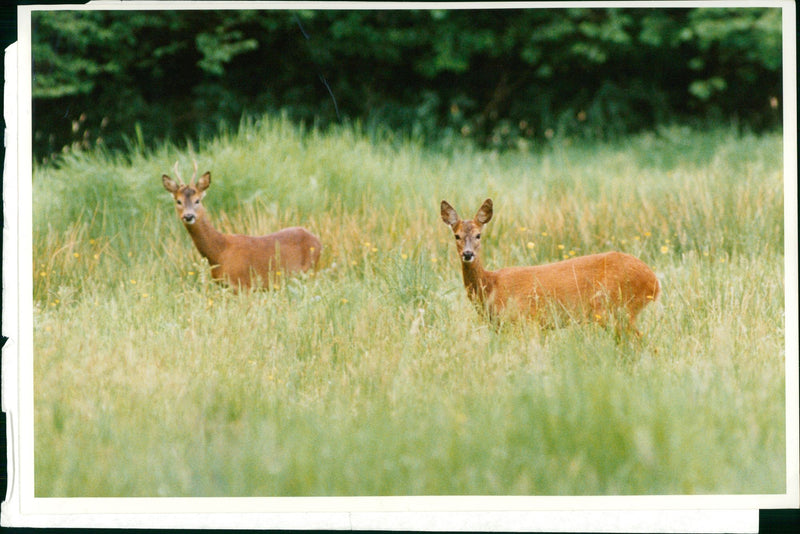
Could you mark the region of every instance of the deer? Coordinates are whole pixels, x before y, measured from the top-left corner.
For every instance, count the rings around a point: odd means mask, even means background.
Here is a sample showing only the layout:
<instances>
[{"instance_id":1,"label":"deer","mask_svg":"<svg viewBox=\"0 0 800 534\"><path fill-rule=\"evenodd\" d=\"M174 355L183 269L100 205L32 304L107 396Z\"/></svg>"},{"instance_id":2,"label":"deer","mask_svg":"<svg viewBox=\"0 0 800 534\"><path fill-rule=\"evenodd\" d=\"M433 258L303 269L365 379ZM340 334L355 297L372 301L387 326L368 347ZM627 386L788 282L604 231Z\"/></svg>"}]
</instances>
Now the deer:
<instances>
[{"instance_id":1,"label":"deer","mask_svg":"<svg viewBox=\"0 0 800 534\"><path fill-rule=\"evenodd\" d=\"M178 218L184 225L198 251L210 264L212 278L217 282L226 283L236 291L259 287L269 289L276 277L309 271L317 265L321 251L321 243L318 237L302 227L289 227L267 235L255 236L222 233L214 228L202 203L205 194L211 183L211 173L206 171L195 183L198 167L194 160L194 172L188 185L184 183L178 170L178 161L173 168L178 183L166 174L162 174L162 185L173 197Z\"/></svg>"},{"instance_id":2,"label":"deer","mask_svg":"<svg viewBox=\"0 0 800 534\"><path fill-rule=\"evenodd\" d=\"M480 257L482 228L493 218L493 201L486 198L472 220L462 220L450 204L443 200L440 206L441 218L452 230L461 264L464 285L469 299L492 320L530 318L546 326L553 326L553 314L566 316L577 321L593 320L603 326L613 320L618 338L624 332L642 333L635 329L636 316L647 304L656 300L661 292L660 282L650 267L638 258L625 253L614 251L581 256L542 265L506 267L491 271L484 269Z\"/></svg>"}]
</instances>

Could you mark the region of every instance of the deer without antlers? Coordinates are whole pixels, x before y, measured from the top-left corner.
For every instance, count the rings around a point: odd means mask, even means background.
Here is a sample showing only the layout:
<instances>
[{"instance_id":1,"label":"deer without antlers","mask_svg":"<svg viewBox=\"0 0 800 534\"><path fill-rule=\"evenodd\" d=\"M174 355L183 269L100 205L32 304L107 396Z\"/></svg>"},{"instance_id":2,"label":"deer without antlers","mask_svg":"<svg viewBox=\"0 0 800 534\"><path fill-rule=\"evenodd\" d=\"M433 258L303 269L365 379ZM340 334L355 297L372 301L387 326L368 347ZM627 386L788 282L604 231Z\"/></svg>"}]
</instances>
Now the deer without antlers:
<instances>
[{"instance_id":1,"label":"deer without antlers","mask_svg":"<svg viewBox=\"0 0 800 534\"><path fill-rule=\"evenodd\" d=\"M635 332L634 324L637 315L648 303L654 301L660 293L660 284L652 270L642 261L630 255L618 252L609 252L578 257L543 265L502 268L494 271L484 270L479 255L482 228L492 219L493 207L492 199L486 199L472 220L461 220L454 208L446 200L440 203L441 218L453 231L461 263L464 284L470 299L494 318L508 311L513 317L530 316L546 322L548 308L553 307L576 319L593 319L604 325L619 309L627 314L627 323L622 326Z\"/></svg>"},{"instance_id":2,"label":"deer without antlers","mask_svg":"<svg viewBox=\"0 0 800 534\"><path fill-rule=\"evenodd\" d=\"M178 217L184 224L200 254L208 260L213 278L218 281L225 281L235 289L246 288L256 285L267 287L271 280L276 277L309 270L315 266L319 260L321 248L320 240L306 229L299 227L286 228L274 233L262 236L251 236L221 233L213 227L201 202L211 182L210 172L205 172L196 183L197 163L193 161L194 173L188 185L184 184L180 176L177 161L173 167L178 183L166 174L162 175L163 186L173 196Z\"/></svg>"}]
</instances>

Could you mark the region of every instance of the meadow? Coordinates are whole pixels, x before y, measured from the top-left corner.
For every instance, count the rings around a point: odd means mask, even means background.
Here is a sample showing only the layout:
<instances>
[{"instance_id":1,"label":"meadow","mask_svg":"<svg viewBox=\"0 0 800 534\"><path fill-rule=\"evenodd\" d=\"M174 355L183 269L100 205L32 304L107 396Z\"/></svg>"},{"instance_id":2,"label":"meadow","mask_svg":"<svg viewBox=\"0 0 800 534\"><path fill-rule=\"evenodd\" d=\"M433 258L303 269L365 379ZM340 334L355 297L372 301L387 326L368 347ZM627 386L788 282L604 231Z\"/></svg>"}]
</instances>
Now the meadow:
<instances>
[{"instance_id":1,"label":"meadow","mask_svg":"<svg viewBox=\"0 0 800 534\"><path fill-rule=\"evenodd\" d=\"M555 141L548 147L502 153L459 147L444 150L347 126L325 133L299 128L280 118L266 118L220 133L189 150L168 145L152 151L133 145L126 155L96 151L64 155L58 165L37 166L33 178L35 493L36 497L119 496L590 495L761 494L785 492L784 207L781 135L667 128L605 144ZM464 215L472 215L486 197L494 199L495 216L484 232L482 257L487 268L548 262L571 256L616 249L636 255L653 267L664 289L658 302L645 309L638 320L641 338L619 339L597 324L567 324L551 330L528 324L487 325L467 300L451 232L439 218L439 201L447 199ZM159 180L178 159L186 177L193 158L214 177L204 203L218 230L256 234L301 224L322 238L321 269L310 275L275 281L275 290L238 294L212 281Z\"/></svg>"}]
</instances>

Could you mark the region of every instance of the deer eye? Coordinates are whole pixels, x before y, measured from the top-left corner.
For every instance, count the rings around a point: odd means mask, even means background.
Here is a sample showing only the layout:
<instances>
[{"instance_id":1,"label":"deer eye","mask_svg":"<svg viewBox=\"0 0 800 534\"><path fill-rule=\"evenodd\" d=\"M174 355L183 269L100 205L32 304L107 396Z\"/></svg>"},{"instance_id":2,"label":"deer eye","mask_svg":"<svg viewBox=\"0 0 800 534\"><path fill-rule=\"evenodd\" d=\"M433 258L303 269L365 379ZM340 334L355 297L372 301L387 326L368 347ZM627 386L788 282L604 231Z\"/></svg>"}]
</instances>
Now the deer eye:
<instances>
[{"instance_id":1,"label":"deer eye","mask_svg":"<svg viewBox=\"0 0 800 534\"><path fill-rule=\"evenodd\" d=\"M478 234L474 237L477 239L480 239L481 235L482 234Z\"/></svg>"},{"instance_id":2,"label":"deer eye","mask_svg":"<svg viewBox=\"0 0 800 534\"><path fill-rule=\"evenodd\" d=\"M456 241L457 240L461 240L461 236L457 234L455 236Z\"/></svg>"},{"instance_id":3,"label":"deer eye","mask_svg":"<svg viewBox=\"0 0 800 534\"><path fill-rule=\"evenodd\" d=\"M182 201L178 199L177 201L176 199L176 203L179 207L180 206L182 205Z\"/></svg>"},{"instance_id":4,"label":"deer eye","mask_svg":"<svg viewBox=\"0 0 800 534\"><path fill-rule=\"evenodd\" d=\"M198 199L196 199L194 203L196 204L194 205L198 205L200 204L200 200Z\"/></svg>"}]
</instances>

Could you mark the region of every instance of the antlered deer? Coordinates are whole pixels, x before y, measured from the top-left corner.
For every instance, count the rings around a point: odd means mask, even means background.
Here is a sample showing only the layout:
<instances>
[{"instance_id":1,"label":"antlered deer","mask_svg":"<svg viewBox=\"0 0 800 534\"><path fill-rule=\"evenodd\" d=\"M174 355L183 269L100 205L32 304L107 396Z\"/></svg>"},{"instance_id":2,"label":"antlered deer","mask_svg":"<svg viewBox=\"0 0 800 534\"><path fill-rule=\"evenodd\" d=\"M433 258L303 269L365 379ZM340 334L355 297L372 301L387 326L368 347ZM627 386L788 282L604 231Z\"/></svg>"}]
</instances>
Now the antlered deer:
<instances>
[{"instance_id":1,"label":"antlered deer","mask_svg":"<svg viewBox=\"0 0 800 534\"><path fill-rule=\"evenodd\" d=\"M578 257L545 265L500 268L494 271L484 270L479 256L482 227L492 219L493 207L491 199L487 199L472 220L461 220L454 208L446 201L441 202L441 218L453 231L461 263L464 284L470 299L493 318L500 316L503 312L545 320L545 316L554 308L576 319L592 319L604 324L618 311L626 312L628 325L621 325L635 332L634 324L636 317L643 307L657 298L660 292L660 284L652 270L640 260L630 255L618 252L609 252Z\"/></svg>"},{"instance_id":2,"label":"antlered deer","mask_svg":"<svg viewBox=\"0 0 800 534\"><path fill-rule=\"evenodd\" d=\"M306 271L314 267L319 260L321 248L320 240L306 229L299 227L286 228L274 233L258 237L242 235L221 233L213 227L201 202L211 182L211 174L207 172L195 183L198 163L194 162L194 175L187 186L180 177L177 161L174 168L179 184L166 174L162 175L163 186L173 196L178 217L184 224L200 254L208 260L213 278L218 281L225 281L236 290L257 285L268 287L270 280L277 276Z\"/></svg>"}]
</instances>

